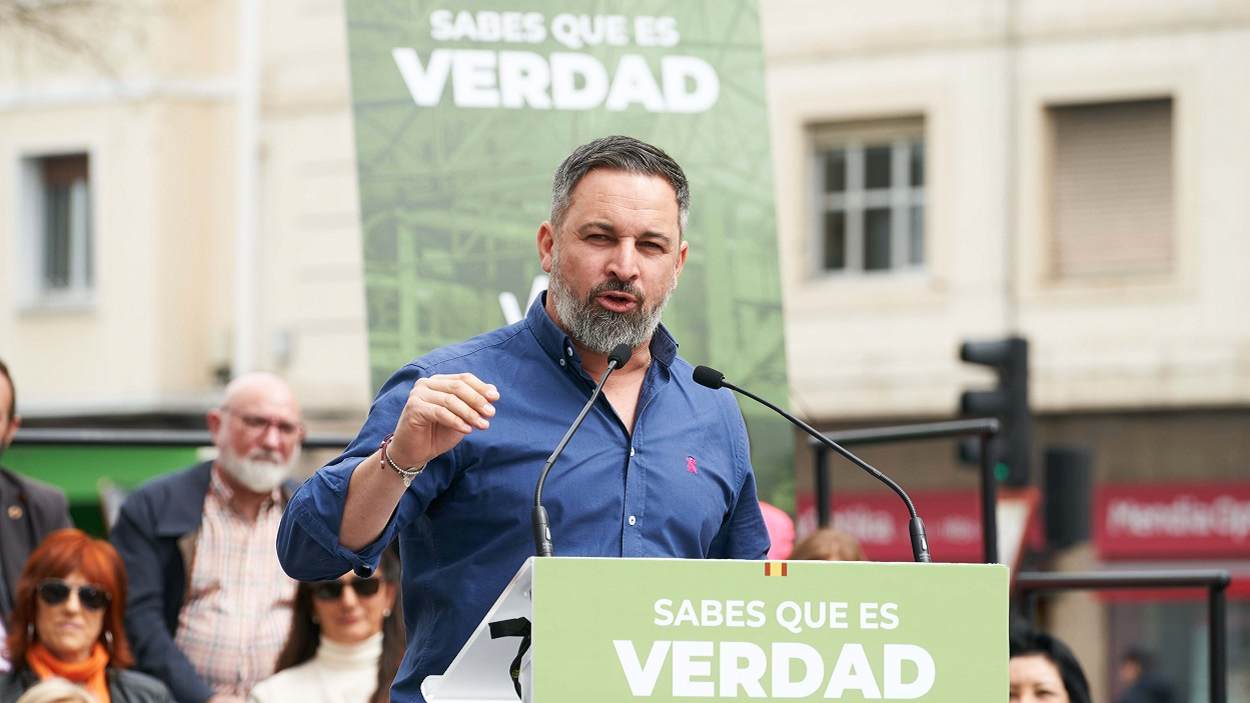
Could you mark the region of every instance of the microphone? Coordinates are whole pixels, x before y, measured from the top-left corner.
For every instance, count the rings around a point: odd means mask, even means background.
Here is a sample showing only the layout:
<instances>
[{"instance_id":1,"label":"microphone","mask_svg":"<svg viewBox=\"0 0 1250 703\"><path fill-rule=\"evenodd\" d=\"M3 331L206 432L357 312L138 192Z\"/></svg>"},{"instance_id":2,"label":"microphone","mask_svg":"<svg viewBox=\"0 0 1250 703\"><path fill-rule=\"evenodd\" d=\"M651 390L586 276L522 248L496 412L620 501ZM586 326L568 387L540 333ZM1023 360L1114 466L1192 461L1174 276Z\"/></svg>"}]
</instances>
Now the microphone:
<instances>
[{"instance_id":1,"label":"microphone","mask_svg":"<svg viewBox=\"0 0 1250 703\"><path fill-rule=\"evenodd\" d=\"M907 493L894 481L887 476L810 426L769 401L725 380L723 373L706 366L697 366L693 372L693 379L696 383L712 389L726 388L746 396L764 405L781 415L792 423L867 472L890 488L903 500L910 516L909 528L913 555L915 562L931 562L924 525Z\"/></svg>"},{"instance_id":2,"label":"microphone","mask_svg":"<svg viewBox=\"0 0 1250 703\"><path fill-rule=\"evenodd\" d=\"M534 503L532 510L532 526L537 556L553 556L553 547L548 515L541 502L542 493L545 481L554 464L597 400L608 378L613 371L627 363L633 351L627 344L622 343L613 348L609 354L607 368L596 384L590 397L570 427L546 461L536 484Z\"/></svg>"}]
</instances>

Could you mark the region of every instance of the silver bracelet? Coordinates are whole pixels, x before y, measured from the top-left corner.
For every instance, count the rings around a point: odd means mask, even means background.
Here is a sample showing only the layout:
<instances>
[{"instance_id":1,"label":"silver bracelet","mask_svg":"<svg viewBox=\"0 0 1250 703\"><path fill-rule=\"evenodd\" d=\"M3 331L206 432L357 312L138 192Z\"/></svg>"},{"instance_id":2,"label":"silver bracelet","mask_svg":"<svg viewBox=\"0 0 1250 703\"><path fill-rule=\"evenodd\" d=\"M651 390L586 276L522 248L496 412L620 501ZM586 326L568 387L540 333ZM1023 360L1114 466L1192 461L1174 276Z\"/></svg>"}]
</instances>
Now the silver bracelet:
<instances>
[{"instance_id":1,"label":"silver bracelet","mask_svg":"<svg viewBox=\"0 0 1250 703\"><path fill-rule=\"evenodd\" d=\"M388 447L393 437L393 433L386 435L380 446L382 460L384 465L388 466L400 476L406 489L410 486L414 478L422 472L428 464L427 462L419 467L413 467L403 468L396 464L390 457L388 451Z\"/></svg>"}]
</instances>

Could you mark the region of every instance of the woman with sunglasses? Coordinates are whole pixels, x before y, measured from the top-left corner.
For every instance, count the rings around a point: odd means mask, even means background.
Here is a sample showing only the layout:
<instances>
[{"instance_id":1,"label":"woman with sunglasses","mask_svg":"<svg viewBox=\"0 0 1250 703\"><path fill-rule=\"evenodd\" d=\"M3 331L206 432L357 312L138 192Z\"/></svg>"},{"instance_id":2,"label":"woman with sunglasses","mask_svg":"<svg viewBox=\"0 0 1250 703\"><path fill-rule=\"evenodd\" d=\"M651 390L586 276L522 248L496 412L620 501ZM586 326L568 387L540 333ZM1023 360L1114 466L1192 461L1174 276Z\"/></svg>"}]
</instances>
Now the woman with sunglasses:
<instances>
[{"instance_id":1,"label":"woman with sunglasses","mask_svg":"<svg viewBox=\"0 0 1250 703\"><path fill-rule=\"evenodd\" d=\"M393 547L384 553L378 573L373 578L361 579L350 572L334 581L299 583L295 596L290 634L276 664L276 673L253 688L249 697L250 703L281 703L287 701L306 703L387 703L390 687L404 654L406 639L399 597L399 560Z\"/></svg>"},{"instance_id":2,"label":"woman with sunglasses","mask_svg":"<svg viewBox=\"0 0 1250 703\"><path fill-rule=\"evenodd\" d=\"M83 687L100 703L172 703L172 698L162 682L128 668L134 662L122 623L127 584L124 567L116 551L107 541L95 539L76 529L62 529L48 535L29 557L20 576L8 627L7 653L14 670L0 676L0 703L12 703L43 679L61 678Z\"/></svg>"}]
</instances>

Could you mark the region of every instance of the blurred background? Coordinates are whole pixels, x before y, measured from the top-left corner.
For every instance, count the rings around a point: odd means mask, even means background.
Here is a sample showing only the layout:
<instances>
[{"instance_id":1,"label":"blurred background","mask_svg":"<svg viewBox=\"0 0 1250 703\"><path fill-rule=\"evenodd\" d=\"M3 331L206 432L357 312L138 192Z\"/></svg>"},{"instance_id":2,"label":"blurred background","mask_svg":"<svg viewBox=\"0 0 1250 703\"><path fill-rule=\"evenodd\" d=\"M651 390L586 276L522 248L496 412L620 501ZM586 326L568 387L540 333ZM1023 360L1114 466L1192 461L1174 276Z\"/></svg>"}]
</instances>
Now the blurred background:
<instances>
[{"instance_id":1,"label":"blurred background","mask_svg":"<svg viewBox=\"0 0 1250 703\"><path fill-rule=\"evenodd\" d=\"M1250 83L1250 4L1243 0L761 0L792 410L825 431L996 414L1006 423L1000 480L1031 500L1021 565L1056 571L1210 566L1232 571L1228 616L1230 701L1250 702ZM200 428L229 376L252 369L274 370L292 382L314 433L351 433L358 427L370 402L361 248L343 6L332 0L0 0L0 355L13 371L24 428ZM1076 648L1099 699L1114 699L1120 656L1132 645L1152 650L1184 700L1206 701L1206 603L1201 591L1069 593L1042 603L1045 623ZM863 455L912 490L938 545L977 552L976 470L948 441L865 447ZM78 523L100 530L98 478L126 486L191 461L195 448L24 446L20 433L4 464L65 488ZM874 512L881 496L870 479L836 463L832 468L835 521L857 533L872 559ZM814 528L813 453L797 434L794 505L801 532ZM1017 412L960 395L997 386ZM962 344L1011 340L1025 343L985 358ZM323 462L324 452L308 452L308 470ZM883 537L875 557L891 556Z\"/></svg>"}]
</instances>

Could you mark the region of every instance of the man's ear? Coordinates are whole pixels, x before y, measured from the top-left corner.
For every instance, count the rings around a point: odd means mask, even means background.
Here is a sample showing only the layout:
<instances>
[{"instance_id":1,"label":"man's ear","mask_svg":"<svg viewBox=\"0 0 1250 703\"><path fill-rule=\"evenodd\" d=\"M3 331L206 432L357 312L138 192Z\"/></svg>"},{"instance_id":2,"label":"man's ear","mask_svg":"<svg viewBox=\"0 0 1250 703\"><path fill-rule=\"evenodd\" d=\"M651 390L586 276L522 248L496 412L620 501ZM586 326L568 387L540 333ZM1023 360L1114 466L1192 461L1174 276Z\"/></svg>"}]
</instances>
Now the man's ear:
<instances>
[{"instance_id":1,"label":"man's ear","mask_svg":"<svg viewBox=\"0 0 1250 703\"><path fill-rule=\"evenodd\" d=\"M219 409L215 408L208 411L206 418L206 422L207 428L211 435L215 440L223 422L223 412Z\"/></svg>"},{"instance_id":2,"label":"man's ear","mask_svg":"<svg viewBox=\"0 0 1250 703\"><path fill-rule=\"evenodd\" d=\"M21 415L13 415L10 421L9 427L3 436L0 436L0 448L4 448L10 445L18 430L21 424Z\"/></svg>"},{"instance_id":3,"label":"man's ear","mask_svg":"<svg viewBox=\"0 0 1250 703\"><path fill-rule=\"evenodd\" d=\"M675 275L679 276L684 266L688 253L689 246L688 241L683 239L680 244L677 259Z\"/></svg>"},{"instance_id":4,"label":"man's ear","mask_svg":"<svg viewBox=\"0 0 1250 703\"><path fill-rule=\"evenodd\" d=\"M547 273L551 273L556 234L553 225L548 221L544 221L537 231L537 246L542 270Z\"/></svg>"}]
</instances>

